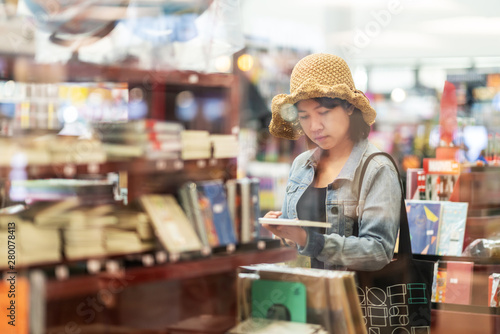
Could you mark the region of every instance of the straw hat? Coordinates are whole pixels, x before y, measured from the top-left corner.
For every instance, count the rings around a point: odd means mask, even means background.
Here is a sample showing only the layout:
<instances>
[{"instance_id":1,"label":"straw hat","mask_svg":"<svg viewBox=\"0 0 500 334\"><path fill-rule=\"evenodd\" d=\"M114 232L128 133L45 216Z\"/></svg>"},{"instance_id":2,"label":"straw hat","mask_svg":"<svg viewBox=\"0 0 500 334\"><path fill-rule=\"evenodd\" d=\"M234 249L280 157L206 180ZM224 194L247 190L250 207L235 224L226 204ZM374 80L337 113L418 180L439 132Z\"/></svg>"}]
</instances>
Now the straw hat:
<instances>
[{"instance_id":1,"label":"straw hat","mask_svg":"<svg viewBox=\"0 0 500 334\"><path fill-rule=\"evenodd\" d=\"M275 96L272 101L272 118L269 128L271 134L277 137L294 140L299 138L303 133L297 118L297 111L294 104L301 100L319 97L339 98L347 101L353 105L361 111L365 122L370 126L375 122L376 112L370 105L368 98L360 91L355 88L351 73L347 64L342 58L329 54L319 53L307 56L300 60L295 66L291 74L290 89L291 94L280 94Z\"/></svg>"}]
</instances>

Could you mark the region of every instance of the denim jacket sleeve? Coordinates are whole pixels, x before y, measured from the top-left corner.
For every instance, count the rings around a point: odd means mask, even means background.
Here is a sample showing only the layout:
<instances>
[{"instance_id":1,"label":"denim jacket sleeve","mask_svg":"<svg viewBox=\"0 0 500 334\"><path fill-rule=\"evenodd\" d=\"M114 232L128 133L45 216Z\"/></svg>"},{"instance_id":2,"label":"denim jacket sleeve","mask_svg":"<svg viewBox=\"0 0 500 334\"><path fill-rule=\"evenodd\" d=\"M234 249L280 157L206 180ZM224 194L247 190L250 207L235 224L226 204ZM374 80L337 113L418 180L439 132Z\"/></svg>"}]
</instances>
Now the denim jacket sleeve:
<instances>
[{"instance_id":1,"label":"denim jacket sleeve","mask_svg":"<svg viewBox=\"0 0 500 334\"><path fill-rule=\"evenodd\" d=\"M288 186L287 184L287 186L284 199L283 201L281 210L282 214L280 217L281 218L286 218L284 219L292 218L288 216L288 201L287 197L288 191ZM292 163L289 174L288 179L289 180L290 180L291 177L293 173L296 163L297 160L295 159ZM289 182L288 180L288 184L290 183Z\"/></svg>"},{"instance_id":2,"label":"denim jacket sleeve","mask_svg":"<svg viewBox=\"0 0 500 334\"><path fill-rule=\"evenodd\" d=\"M299 254L314 257L325 263L325 267L343 266L353 270L376 270L380 269L390 262L392 258L399 228L400 203L402 194L400 189L399 176L391 163L384 157L377 157L371 161L364 178L359 201L359 236L343 236L336 233L322 234L314 232L308 233L307 242L304 248L299 247Z\"/></svg>"}]
</instances>

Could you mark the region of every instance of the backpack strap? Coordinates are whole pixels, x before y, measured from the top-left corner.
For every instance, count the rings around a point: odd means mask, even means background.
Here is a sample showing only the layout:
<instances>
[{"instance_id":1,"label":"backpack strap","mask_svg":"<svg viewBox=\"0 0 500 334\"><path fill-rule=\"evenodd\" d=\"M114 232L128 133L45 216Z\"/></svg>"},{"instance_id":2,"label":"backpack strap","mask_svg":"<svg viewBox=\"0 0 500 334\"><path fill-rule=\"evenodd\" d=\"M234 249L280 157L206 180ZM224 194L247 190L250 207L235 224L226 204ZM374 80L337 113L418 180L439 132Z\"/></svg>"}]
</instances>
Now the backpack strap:
<instances>
[{"instance_id":1,"label":"backpack strap","mask_svg":"<svg viewBox=\"0 0 500 334\"><path fill-rule=\"evenodd\" d=\"M399 254L406 254L410 256L412 255L410 234L405 202L404 201L404 193L402 181L399 173L397 165L392 156L385 152L376 152L367 157L364 163L360 174L358 188L358 196L357 209L359 206L359 199L361 192L363 181L364 176L369 163L375 156L380 155L386 156L390 160L394 166L398 176L398 180L400 184L401 195L400 214ZM360 219L359 214L357 221L353 229L357 233L353 235L359 236L359 227Z\"/></svg>"}]
</instances>

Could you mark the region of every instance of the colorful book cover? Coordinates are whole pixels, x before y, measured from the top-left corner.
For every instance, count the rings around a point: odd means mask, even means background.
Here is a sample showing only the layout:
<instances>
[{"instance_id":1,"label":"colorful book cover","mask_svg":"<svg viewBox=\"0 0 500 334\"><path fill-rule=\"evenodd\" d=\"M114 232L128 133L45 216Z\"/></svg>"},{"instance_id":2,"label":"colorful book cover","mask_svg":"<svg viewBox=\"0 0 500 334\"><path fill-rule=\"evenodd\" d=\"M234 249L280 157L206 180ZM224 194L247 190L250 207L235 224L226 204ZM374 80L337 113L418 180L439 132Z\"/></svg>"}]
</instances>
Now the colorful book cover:
<instances>
[{"instance_id":1,"label":"colorful book cover","mask_svg":"<svg viewBox=\"0 0 500 334\"><path fill-rule=\"evenodd\" d=\"M466 222L467 220L468 202L442 202L442 214L439 231L437 254L439 255L452 256L461 256L463 247Z\"/></svg>"},{"instance_id":2,"label":"colorful book cover","mask_svg":"<svg viewBox=\"0 0 500 334\"><path fill-rule=\"evenodd\" d=\"M204 196L199 196L198 202L202 217L204 222L208 240L210 247L216 247L220 245L213 219L212 209L211 208L210 201Z\"/></svg>"},{"instance_id":3,"label":"colorful book cover","mask_svg":"<svg viewBox=\"0 0 500 334\"><path fill-rule=\"evenodd\" d=\"M450 160L430 158L425 158L423 161L423 168L426 176L425 185L425 199L433 201L447 201L451 198L458 180L460 172L460 164L455 160Z\"/></svg>"},{"instance_id":4,"label":"colorful book cover","mask_svg":"<svg viewBox=\"0 0 500 334\"><path fill-rule=\"evenodd\" d=\"M260 318L289 321L302 323L306 323L306 317L307 313L306 304L306 288L304 284L300 282L294 282L267 280L261 280L252 281L251 297L252 299L252 317L256 318Z\"/></svg>"},{"instance_id":5,"label":"colorful book cover","mask_svg":"<svg viewBox=\"0 0 500 334\"><path fill-rule=\"evenodd\" d=\"M435 284L432 301L440 303L444 303L446 299L446 287L447 277L446 264L441 261L437 261L435 264L435 276L434 278Z\"/></svg>"},{"instance_id":6,"label":"colorful book cover","mask_svg":"<svg viewBox=\"0 0 500 334\"><path fill-rule=\"evenodd\" d=\"M196 183L199 194L205 196L210 201L211 209L212 207L213 220L219 241L221 245L236 244L236 237L228 206L225 188L223 182L220 180L215 180Z\"/></svg>"},{"instance_id":7,"label":"colorful book cover","mask_svg":"<svg viewBox=\"0 0 500 334\"><path fill-rule=\"evenodd\" d=\"M437 246L439 226L441 219L441 209L442 207L440 202L413 200L406 200L406 206L410 231L412 251L415 254L421 254L436 255L437 250Z\"/></svg>"},{"instance_id":8,"label":"colorful book cover","mask_svg":"<svg viewBox=\"0 0 500 334\"><path fill-rule=\"evenodd\" d=\"M168 252L175 253L180 253L190 251L202 250L202 244L196 234L195 230L180 206L172 195L144 195L140 197L140 202L151 219L152 224L157 237L161 244Z\"/></svg>"}]
</instances>

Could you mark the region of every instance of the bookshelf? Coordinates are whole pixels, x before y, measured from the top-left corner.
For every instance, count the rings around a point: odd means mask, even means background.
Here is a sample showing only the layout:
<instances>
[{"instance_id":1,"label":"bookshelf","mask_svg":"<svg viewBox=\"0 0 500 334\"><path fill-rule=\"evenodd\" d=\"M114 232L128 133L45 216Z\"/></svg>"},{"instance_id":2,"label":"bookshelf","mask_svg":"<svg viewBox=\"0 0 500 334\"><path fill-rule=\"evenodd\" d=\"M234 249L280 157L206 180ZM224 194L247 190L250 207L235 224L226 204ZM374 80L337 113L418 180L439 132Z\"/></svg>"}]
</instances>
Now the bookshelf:
<instances>
[{"instance_id":1,"label":"bookshelf","mask_svg":"<svg viewBox=\"0 0 500 334\"><path fill-rule=\"evenodd\" d=\"M488 307L488 275L500 272L500 260L497 256L489 257L446 256L430 255L413 255L418 259L434 261L444 261L473 262L472 277L470 296L470 304L464 305L445 303L432 303L432 333L498 333L500 329L500 307ZM476 239L495 239L495 235L500 231L500 201L498 190L500 186L500 168L497 166L466 167L462 170L456 186L456 197L453 201L462 202L468 202L469 206L465 230L464 249Z\"/></svg>"},{"instance_id":2,"label":"bookshelf","mask_svg":"<svg viewBox=\"0 0 500 334\"><path fill-rule=\"evenodd\" d=\"M212 250L212 254L181 254L180 258L173 258L157 247L155 251L99 257L18 267L19 275L30 280L31 311L29 324L33 333L56 333L86 328L90 325L115 326L164 334L168 326L188 318L206 314L235 318L236 292L236 270L239 266L260 263L272 263L288 261L297 257L294 249L282 248L276 239L227 247ZM0 74L1 79L34 83L47 82L90 83L123 82L128 84L128 90L139 86L145 92L150 118L161 120L177 120L172 108L176 94L187 89L201 95L205 90L223 100L222 118L206 122L190 121L185 128L199 130L209 128L215 133L230 134L238 127L239 85L237 77L232 74L206 74L189 71L141 70L127 64L104 66L71 61L66 64L41 65L28 58L0 55L6 65ZM128 204L144 194L156 193L175 194L182 183L189 181L236 178L236 158L221 159L169 160L149 160L136 158L128 160L109 160L103 163L65 164L43 164L27 165L24 170L28 179L55 178L89 178L110 173L120 173L120 177L126 177ZM0 181L8 183L12 167L0 166ZM19 72L20 63L24 69Z\"/></svg>"}]
</instances>

